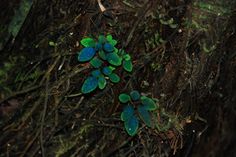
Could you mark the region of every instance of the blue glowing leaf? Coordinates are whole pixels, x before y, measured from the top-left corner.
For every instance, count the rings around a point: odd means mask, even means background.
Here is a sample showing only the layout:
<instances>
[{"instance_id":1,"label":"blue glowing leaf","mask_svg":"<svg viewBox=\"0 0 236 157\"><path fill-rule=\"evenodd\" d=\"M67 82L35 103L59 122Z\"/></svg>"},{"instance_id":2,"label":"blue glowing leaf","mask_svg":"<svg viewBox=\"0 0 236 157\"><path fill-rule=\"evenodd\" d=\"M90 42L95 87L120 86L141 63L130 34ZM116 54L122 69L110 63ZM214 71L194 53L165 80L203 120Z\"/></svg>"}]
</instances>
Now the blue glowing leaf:
<instances>
[{"instance_id":1,"label":"blue glowing leaf","mask_svg":"<svg viewBox=\"0 0 236 157\"><path fill-rule=\"evenodd\" d=\"M98 85L98 81L96 77L91 77L91 76L87 78L84 82L82 86L81 92L84 94L89 93L96 89Z\"/></svg>"},{"instance_id":2,"label":"blue glowing leaf","mask_svg":"<svg viewBox=\"0 0 236 157\"><path fill-rule=\"evenodd\" d=\"M92 76L97 77L99 77L101 75L101 71L99 70L95 70L91 72Z\"/></svg>"},{"instance_id":3,"label":"blue glowing leaf","mask_svg":"<svg viewBox=\"0 0 236 157\"><path fill-rule=\"evenodd\" d=\"M121 120L123 121L127 121L133 116L134 112L134 108L132 106L128 105L126 106L125 106L122 113L121 114Z\"/></svg>"},{"instance_id":4,"label":"blue glowing leaf","mask_svg":"<svg viewBox=\"0 0 236 157\"><path fill-rule=\"evenodd\" d=\"M136 101L140 99L140 94L137 90L132 90L134 91L130 92L130 95L133 101Z\"/></svg>"},{"instance_id":5,"label":"blue glowing leaf","mask_svg":"<svg viewBox=\"0 0 236 157\"><path fill-rule=\"evenodd\" d=\"M146 106L141 105L139 106L138 107L138 111L141 118L148 127L151 127L151 117L149 113L145 107Z\"/></svg>"},{"instance_id":6,"label":"blue glowing leaf","mask_svg":"<svg viewBox=\"0 0 236 157\"><path fill-rule=\"evenodd\" d=\"M115 53L108 53L106 56L108 62L113 65L116 66L122 65L121 64L122 59Z\"/></svg>"},{"instance_id":7,"label":"blue glowing leaf","mask_svg":"<svg viewBox=\"0 0 236 157\"><path fill-rule=\"evenodd\" d=\"M112 52L114 50L114 46L108 43L105 43L103 47L106 52Z\"/></svg>"},{"instance_id":8,"label":"blue glowing leaf","mask_svg":"<svg viewBox=\"0 0 236 157\"><path fill-rule=\"evenodd\" d=\"M80 41L80 42L83 46L88 47L94 47L95 46L95 42L94 39L90 38L85 38Z\"/></svg>"},{"instance_id":9,"label":"blue glowing leaf","mask_svg":"<svg viewBox=\"0 0 236 157\"><path fill-rule=\"evenodd\" d=\"M78 61L83 62L88 61L93 58L93 55L94 57L96 50L95 52L94 48L88 47L84 48L83 48L79 54L78 57Z\"/></svg>"},{"instance_id":10,"label":"blue glowing leaf","mask_svg":"<svg viewBox=\"0 0 236 157\"><path fill-rule=\"evenodd\" d=\"M106 81L105 77L102 75L100 75L98 79L98 85L99 89L104 89L106 85L107 82Z\"/></svg>"},{"instance_id":11,"label":"blue glowing leaf","mask_svg":"<svg viewBox=\"0 0 236 157\"><path fill-rule=\"evenodd\" d=\"M119 95L119 99L121 103L126 103L130 101L131 99L129 95L124 93L123 93Z\"/></svg>"},{"instance_id":12,"label":"blue glowing leaf","mask_svg":"<svg viewBox=\"0 0 236 157\"><path fill-rule=\"evenodd\" d=\"M102 44L101 43L97 43L95 46L95 50L98 51L102 50Z\"/></svg>"},{"instance_id":13,"label":"blue glowing leaf","mask_svg":"<svg viewBox=\"0 0 236 157\"><path fill-rule=\"evenodd\" d=\"M134 116L130 117L130 119L124 122L125 124L125 128L127 132L130 136L133 136L137 133L139 125L138 119L133 115Z\"/></svg>"},{"instance_id":14,"label":"blue glowing leaf","mask_svg":"<svg viewBox=\"0 0 236 157\"><path fill-rule=\"evenodd\" d=\"M108 76L109 75L111 74L113 70L112 69L111 67L107 66L102 69L103 74Z\"/></svg>"}]
</instances>

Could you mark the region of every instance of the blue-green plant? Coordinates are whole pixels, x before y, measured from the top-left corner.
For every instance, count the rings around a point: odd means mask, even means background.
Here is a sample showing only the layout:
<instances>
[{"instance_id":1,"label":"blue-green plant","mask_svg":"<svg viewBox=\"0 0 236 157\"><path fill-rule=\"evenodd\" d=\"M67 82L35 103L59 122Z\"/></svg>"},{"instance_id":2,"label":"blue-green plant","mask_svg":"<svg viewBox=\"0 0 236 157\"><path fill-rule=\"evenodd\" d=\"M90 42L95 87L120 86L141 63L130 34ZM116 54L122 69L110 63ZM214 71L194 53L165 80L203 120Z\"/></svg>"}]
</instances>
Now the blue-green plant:
<instances>
[{"instance_id":1,"label":"blue-green plant","mask_svg":"<svg viewBox=\"0 0 236 157\"><path fill-rule=\"evenodd\" d=\"M154 123L152 121L151 113L149 112L157 110L159 108L158 101L157 99L153 99L146 96L141 95L138 91L134 90L129 93L130 94L123 93L119 95L119 100L122 104L126 104L125 105L121 114L121 120L124 121L124 125L127 132L130 136L134 136L137 132L139 125L139 119L140 119L144 122L146 126L150 127L154 127ZM138 114L135 113L137 112Z\"/></svg>"},{"instance_id":2,"label":"blue-green plant","mask_svg":"<svg viewBox=\"0 0 236 157\"><path fill-rule=\"evenodd\" d=\"M120 49L116 48L117 42L115 39L113 39L112 35L108 34L107 36L101 35L99 35L98 39L94 39L89 37L83 38L80 42L84 47L78 54L78 61L81 62L89 62L93 70L92 70L90 74L85 80L80 91L85 94L93 91L98 87L99 89L103 89L105 88L107 84L107 80L109 80L114 83L118 83L120 81L120 77L115 73L116 68L120 66L122 66L125 71L130 72L132 71L133 67L130 55L126 53L123 49Z\"/></svg>"}]
</instances>

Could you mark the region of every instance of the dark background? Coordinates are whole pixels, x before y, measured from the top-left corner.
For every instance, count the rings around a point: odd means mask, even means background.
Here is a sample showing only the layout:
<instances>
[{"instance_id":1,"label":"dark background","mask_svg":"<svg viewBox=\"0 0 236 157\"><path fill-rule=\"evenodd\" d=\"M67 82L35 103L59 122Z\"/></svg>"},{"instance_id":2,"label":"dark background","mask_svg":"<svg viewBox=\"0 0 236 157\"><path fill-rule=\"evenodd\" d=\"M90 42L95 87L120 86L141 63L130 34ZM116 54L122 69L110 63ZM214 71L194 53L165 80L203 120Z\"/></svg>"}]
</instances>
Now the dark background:
<instances>
[{"instance_id":1,"label":"dark background","mask_svg":"<svg viewBox=\"0 0 236 157\"><path fill-rule=\"evenodd\" d=\"M79 0L1 0L0 5L0 115L0 156L106 156L140 156L213 157L236 157L236 137L235 133L236 125L236 38L235 34L236 24L236 1L224 0L197 0L193 1L175 0L164 1L154 0L103 0L102 3L107 11L101 12L97 0ZM97 91L85 96L79 94L82 82L88 73L87 69L76 60L78 52L81 48L79 41L85 36L95 36L110 33L119 42L118 47L123 47L133 58L134 70L132 74L122 74L122 82L116 85L110 85L103 91ZM124 130L123 125L119 118L122 107L115 108L118 103L117 98L120 92L126 91L136 89L160 100L161 107L177 117L178 121L169 131L162 132L142 127L136 136L130 138ZM164 24L161 20L168 20L172 18L177 27L173 28L168 24ZM165 41L162 43L158 35Z\"/></svg>"}]
</instances>

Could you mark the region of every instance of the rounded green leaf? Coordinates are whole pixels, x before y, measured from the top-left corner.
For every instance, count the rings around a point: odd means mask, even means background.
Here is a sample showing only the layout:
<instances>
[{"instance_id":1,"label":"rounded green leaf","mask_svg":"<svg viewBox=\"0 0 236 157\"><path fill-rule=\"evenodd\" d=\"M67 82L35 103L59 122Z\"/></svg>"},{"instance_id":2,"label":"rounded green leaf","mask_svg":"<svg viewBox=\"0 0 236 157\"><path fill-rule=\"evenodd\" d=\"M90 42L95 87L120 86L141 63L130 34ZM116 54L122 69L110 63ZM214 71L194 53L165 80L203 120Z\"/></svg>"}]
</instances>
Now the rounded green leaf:
<instances>
[{"instance_id":1,"label":"rounded green leaf","mask_svg":"<svg viewBox=\"0 0 236 157\"><path fill-rule=\"evenodd\" d=\"M124 60L129 61L127 60L131 60L131 56L128 54L126 54L123 56Z\"/></svg>"},{"instance_id":2,"label":"rounded green leaf","mask_svg":"<svg viewBox=\"0 0 236 157\"><path fill-rule=\"evenodd\" d=\"M95 70L91 72L92 76L97 77L99 77L101 75L101 71L99 70Z\"/></svg>"},{"instance_id":3,"label":"rounded green leaf","mask_svg":"<svg viewBox=\"0 0 236 157\"><path fill-rule=\"evenodd\" d=\"M153 111L157 109L157 106L154 100L145 96L142 96L141 99L142 104L145 106L146 110L151 111Z\"/></svg>"},{"instance_id":4,"label":"rounded green leaf","mask_svg":"<svg viewBox=\"0 0 236 157\"><path fill-rule=\"evenodd\" d=\"M101 59L106 60L106 55L104 51L102 50L101 49L98 53L100 58L103 58Z\"/></svg>"},{"instance_id":5,"label":"rounded green leaf","mask_svg":"<svg viewBox=\"0 0 236 157\"><path fill-rule=\"evenodd\" d=\"M116 48L114 48L114 53L117 53L118 55L119 50Z\"/></svg>"},{"instance_id":6,"label":"rounded green leaf","mask_svg":"<svg viewBox=\"0 0 236 157\"><path fill-rule=\"evenodd\" d=\"M96 77L88 77L84 82L82 86L81 92L85 94L88 93L89 93L96 89L98 85L98 81Z\"/></svg>"},{"instance_id":7,"label":"rounded green leaf","mask_svg":"<svg viewBox=\"0 0 236 157\"><path fill-rule=\"evenodd\" d=\"M116 69L115 67L111 66L108 67L112 70L112 71Z\"/></svg>"},{"instance_id":8,"label":"rounded green leaf","mask_svg":"<svg viewBox=\"0 0 236 157\"><path fill-rule=\"evenodd\" d=\"M54 42L52 41L49 41L49 46L55 47L56 46L58 45Z\"/></svg>"},{"instance_id":9,"label":"rounded green leaf","mask_svg":"<svg viewBox=\"0 0 236 157\"><path fill-rule=\"evenodd\" d=\"M151 127L151 117L145 106L141 105L139 106L138 107L138 111L141 118L148 127Z\"/></svg>"},{"instance_id":10,"label":"rounded green leaf","mask_svg":"<svg viewBox=\"0 0 236 157\"><path fill-rule=\"evenodd\" d=\"M90 38L85 38L80 41L80 42L83 46L88 47L94 47L95 46L95 42L94 39Z\"/></svg>"},{"instance_id":11,"label":"rounded green leaf","mask_svg":"<svg viewBox=\"0 0 236 157\"><path fill-rule=\"evenodd\" d=\"M108 76L109 75L111 74L113 70L112 69L111 67L107 66L102 69L103 74Z\"/></svg>"},{"instance_id":12,"label":"rounded green leaf","mask_svg":"<svg viewBox=\"0 0 236 157\"><path fill-rule=\"evenodd\" d=\"M106 39L104 35L99 35L98 39L99 43L104 44L106 41Z\"/></svg>"},{"instance_id":13,"label":"rounded green leaf","mask_svg":"<svg viewBox=\"0 0 236 157\"><path fill-rule=\"evenodd\" d=\"M113 39L114 40L109 41L110 44L114 46L117 44L117 41Z\"/></svg>"},{"instance_id":14,"label":"rounded green leaf","mask_svg":"<svg viewBox=\"0 0 236 157\"><path fill-rule=\"evenodd\" d=\"M136 101L140 99L140 94L137 90L132 90L134 91L130 92L130 95L133 101Z\"/></svg>"},{"instance_id":15,"label":"rounded green leaf","mask_svg":"<svg viewBox=\"0 0 236 157\"><path fill-rule=\"evenodd\" d=\"M112 81L110 82L117 83L120 81L120 78L117 74L113 73L109 75L109 79Z\"/></svg>"},{"instance_id":16,"label":"rounded green leaf","mask_svg":"<svg viewBox=\"0 0 236 157\"><path fill-rule=\"evenodd\" d=\"M114 46L108 43L105 43L103 47L106 52L112 52L114 50Z\"/></svg>"},{"instance_id":17,"label":"rounded green leaf","mask_svg":"<svg viewBox=\"0 0 236 157\"><path fill-rule=\"evenodd\" d=\"M112 34L111 36L110 34L106 36L107 41L109 41L113 40Z\"/></svg>"},{"instance_id":18,"label":"rounded green leaf","mask_svg":"<svg viewBox=\"0 0 236 157\"><path fill-rule=\"evenodd\" d=\"M169 24L173 24L174 21L173 18L171 18L167 21L168 23Z\"/></svg>"},{"instance_id":19,"label":"rounded green leaf","mask_svg":"<svg viewBox=\"0 0 236 157\"><path fill-rule=\"evenodd\" d=\"M106 85L106 83L107 83L105 78L102 74L100 77L99 75L98 81L98 85L99 89L104 89Z\"/></svg>"},{"instance_id":20,"label":"rounded green leaf","mask_svg":"<svg viewBox=\"0 0 236 157\"><path fill-rule=\"evenodd\" d=\"M130 101L131 99L129 95L124 93L123 93L119 95L119 99L121 103L126 103Z\"/></svg>"},{"instance_id":21,"label":"rounded green leaf","mask_svg":"<svg viewBox=\"0 0 236 157\"><path fill-rule=\"evenodd\" d=\"M88 61L94 57L96 50L95 52L94 48L88 47L85 48L84 47L78 55L78 61L83 62Z\"/></svg>"},{"instance_id":22,"label":"rounded green leaf","mask_svg":"<svg viewBox=\"0 0 236 157\"><path fill-rule=\"evenodd\" d=\"M177 28L178 25L176 24L170 24L170 26L169 24L170 28L174 28L172 29Z\"/></svg>"},{"instance_id":23,"label":"rounded green leaf","mask_svg":"<svg viewBox=\"0 0 236 157\"><path fill-rule=\"evenodd\" d=\"M111 64L115 66L117 66L121 65L121 58L115 53L108 53L106 56L107 61Z\"/></svg>"},{"instance_id":24,"label":"rounded green leaf","mask_svg":"<svg viewBox=\"0 0 236 157\"><path fill-rule=\"evenodd\" d=\"M114 46L117 44L117 41L113 39L112 35L107 35L107 37L106 38L109 43Z\"/></svg>"},{"instance_id":25,"label":"rounded green leaf","mask_svg":"<svg viewBox=\"0 0 236 157\"><path fill-rule=\"evenodd\" d=\"M133 68L133 66L131 60L126 61L125 59L123 62L123 67L126 71L131 72Z\"/></svg>"},{"instance_id":26,"label":"rounded green leaf","mask_svg":"<svg viewBox=\"0 0 236 157\"><path fill-rule=\"evenodd\" d=\"M99 57L94 57L90 62L90 63L94 68L98 68L101 67L101 66L103 62L103 61L98 58Z\"/></svg>"},{"instance_id":27,"label":"rounded green leaf","mask_svg":"<svg viewBox=\"0 0 236 157\"><path fill-rule=\"evenodd\" d=\"M123 121L127 121L133 116L134 112L134 108L132 106L128 105L127 104L124 108L122 113L121 114L121 120Z\"/></svg>"},{"instance_id":28,"label":"rounded green leaf","mask_svg":"<svg viewBox=\"0 0 236 157\"><path fill-rule=\"evenodd\" d=\"M125 121L125 128L127 132L130 136L133 136L137 133L139 125L138 119L133 115L129 120Z\"/></svg>"}]
</instances>

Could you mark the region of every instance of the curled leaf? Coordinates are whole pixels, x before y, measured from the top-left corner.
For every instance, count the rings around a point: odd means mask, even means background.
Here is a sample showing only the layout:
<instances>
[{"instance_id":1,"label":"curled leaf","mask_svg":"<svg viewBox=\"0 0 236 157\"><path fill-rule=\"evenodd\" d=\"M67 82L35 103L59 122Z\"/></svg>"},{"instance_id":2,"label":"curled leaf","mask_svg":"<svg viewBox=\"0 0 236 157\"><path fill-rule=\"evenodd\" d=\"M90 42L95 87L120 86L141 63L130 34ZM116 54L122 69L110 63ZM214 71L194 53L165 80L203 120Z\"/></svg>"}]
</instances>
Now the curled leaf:
<instances>
[{"instance_id":1,"label":"curled leaf","mask_svg":"<svg viewBox=\"0 0 236 157\"><path fill-rule=\"evenodd\" d=\"M129 61L127 60L131 60L131 56L128 54L126 54L123 56L124 60Z\"/></svg>"}]
</instances>

